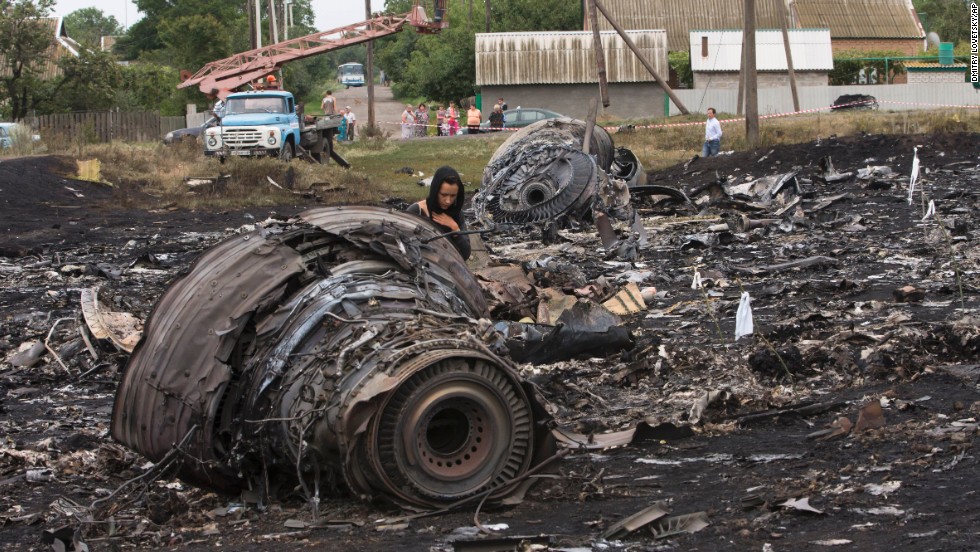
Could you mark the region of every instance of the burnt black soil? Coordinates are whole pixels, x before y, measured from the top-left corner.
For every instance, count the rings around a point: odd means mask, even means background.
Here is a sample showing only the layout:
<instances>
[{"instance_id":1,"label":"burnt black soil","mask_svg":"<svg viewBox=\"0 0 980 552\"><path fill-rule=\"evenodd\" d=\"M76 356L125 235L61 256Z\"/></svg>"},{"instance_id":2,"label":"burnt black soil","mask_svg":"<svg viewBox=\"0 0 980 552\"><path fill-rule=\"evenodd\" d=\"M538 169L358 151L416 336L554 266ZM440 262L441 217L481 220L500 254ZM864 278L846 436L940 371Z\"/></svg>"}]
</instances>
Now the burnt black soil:
<instances>
[{"instance_id":1,"label":"burnt black soil","mask_svg":"<svg viewBox=\"0 0 980 552\"><path fill-rule=\"evenodd\" d=\"M653 272L645 282L663 293L646 312L626 318L638 341L635 349L606 358L559 363L530 376L556 408L558 422L586 433L620 429L644 420L690 429L685 436L658 434L628 446L600 452L575 451L555 465L517 507L480 511L481 524L508 524L499 536L551 535L557 547L634 550L806 550L976 550L980 540L976 449L980 408L977 242L980 237L980 135L857 136L704 159L651 175L650 183L679 186L697 201L714 184L800 169L802 217L785 216L793 225L721 235L718 242L699 241L705 226L746 213L763 219L775 211L717 199L688 206L647 201L641 205L652 240L631 268ZM387 506L343 497L324 499L315 528L290 521L315 522L300 499L261 506L195 489L167 476L108 495L144 471L146 460L111 441L107 429L115 387L125 356L102 346L95 361L77 337L79 288L101 286L100 298L114 309L146 317L165 285L211 244L266 213L123 210L125 192L71 179L71 160L51 157L0 161L0 202L5 232L0 241L0 354L5 359L24 342L43 340L61 318L49 341L67 366L47 355L32 368L0 363L0 549L50 550L43 532L68 527L93 549L254 550L452 550L452 540L473 538L454 530L473 527L474 509L396 523L375 523L405 514ZM599 537L610 525L660 500L675 515L706 511L710 525L699 532L656 539L644 529L610 545ZM921 179L948 230L945 234L906 202L905 193L914 145L920 145ZM589 243L565 232L561 261L578 266L588 281L616 274ZM902 178L822 184L818 162L829 155L840 172L887 164ZM843 416L854 424L868 404L883 404L884 425L823 440L807 437ZM742 290L752 294L756 335L733 341L734 313ZM829 258L801 268L760 272L759 268L815 257ZM907 284L923 292L924 300L898 301L895 290ZM690 409L709 389L720 392L698 418ZM101 498L100 518L85 523L85 508ZM694 266L706 277L706 290L690 289ZM578 284L554 273L551 284L569 291ZM496 250L519 237L490 238ZM287 215L303 206L276 208Z\"/></svg>"}]
</instances>

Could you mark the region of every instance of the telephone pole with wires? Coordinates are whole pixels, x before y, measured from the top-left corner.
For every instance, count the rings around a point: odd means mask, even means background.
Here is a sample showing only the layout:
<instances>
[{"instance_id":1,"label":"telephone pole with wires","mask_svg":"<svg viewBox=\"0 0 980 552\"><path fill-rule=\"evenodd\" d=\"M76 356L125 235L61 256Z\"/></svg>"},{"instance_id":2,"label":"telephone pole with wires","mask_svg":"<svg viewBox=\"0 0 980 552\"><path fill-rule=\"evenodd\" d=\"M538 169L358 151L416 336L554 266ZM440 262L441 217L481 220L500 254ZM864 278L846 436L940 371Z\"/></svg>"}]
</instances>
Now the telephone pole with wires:
<instances>
[{"instance_id":1,"label":"telephone pole with wires","mask_svg":"<svg viewBox=\"0 0 980 552\"><path fill-rule=\"evenodd\" d=\"M755 0L745 0L744 9L744 25L743 34L744 54L745 96L746 140L751 148L759 147L758 85L757 81L756 38Z\"/></svg>"}]
</instances>

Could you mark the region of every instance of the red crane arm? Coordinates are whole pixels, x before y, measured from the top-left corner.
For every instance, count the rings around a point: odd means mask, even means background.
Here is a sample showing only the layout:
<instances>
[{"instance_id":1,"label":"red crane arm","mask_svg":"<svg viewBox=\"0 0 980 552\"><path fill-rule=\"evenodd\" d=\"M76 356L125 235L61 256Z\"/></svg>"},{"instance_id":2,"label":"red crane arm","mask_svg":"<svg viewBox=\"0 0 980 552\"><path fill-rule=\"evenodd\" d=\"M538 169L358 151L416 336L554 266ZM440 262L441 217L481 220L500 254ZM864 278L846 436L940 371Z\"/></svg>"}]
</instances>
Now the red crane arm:
<instances>
[{"instance_id":1,"label":"red crane arm","mask_svg":"<svg viewBox=\"0 0 980 552\"><path fill-rule=\"evenodd\" d=\"M249 82L270 74L286 63L348 46L373 40L399 32L407 24L413 25L421 32L436 32L446 26L444 21L429 21L422 10L416 6L410 13L396 16L381 16L362 22L281 42L257 49L239 53L227 58L208 63L188 79L179 84L178 89L197 85L204 94L221 97Z\"/></svg>"}]
</instances>

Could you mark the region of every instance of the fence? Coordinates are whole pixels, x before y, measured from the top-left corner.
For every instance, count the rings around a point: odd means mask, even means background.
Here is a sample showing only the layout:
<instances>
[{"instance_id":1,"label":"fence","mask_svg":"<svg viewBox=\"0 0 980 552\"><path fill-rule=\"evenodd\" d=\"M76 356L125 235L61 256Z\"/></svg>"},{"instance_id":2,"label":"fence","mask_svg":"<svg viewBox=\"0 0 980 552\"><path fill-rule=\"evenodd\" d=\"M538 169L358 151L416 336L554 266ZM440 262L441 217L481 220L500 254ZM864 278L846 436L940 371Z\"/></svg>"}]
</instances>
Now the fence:
<instances>
[{"instance_id":1,"label":"fence","mask_svg":"<svg viewBox=\"0 0 980 552\"><path fill-rule=\"evenodd\" d=\"M107 142L115 140L134 141L158 141L168 132L186 126L185 117L162 117L156 112L125 112L115 111L62 113L34 116L24 122L45 138L57 136L74 141L97 142Z\"/></svg>"},{"instance_id":2,"label":"fence","mask_svg":"<svg viewBox=\"0 0 980 552\"><path fill-rule=\"evenodd\" d=\"M980 94L969 83L937 85L930 84L864 85L802 87L798 88L801 110L819 109L831 106L839 96L847 94L865 94L874 96L879 102L882 110L938 109L940 105L956 105L973 106L980 105ZM736 113L737 99L737 90L725 89L680 89L674 91L689 110L703 113L709 107L713 107L719 112ZM759 113L763 115L793 112L792 96L788 87L758 89ZM679 115L680 111L672 101L670 105L670 115Z\"/></svg>"},{"instance_id":3,"label":"fence","mask_svg":"<svg viewBox=\"0 0 980 552\"><path fill-rule=\"evenodd\" d=\"M188 124L185 116L160 116L160 129L161 137L167 134L168 132L179 129L186 128L193 125Z\"/></svg>"}]
</instances>

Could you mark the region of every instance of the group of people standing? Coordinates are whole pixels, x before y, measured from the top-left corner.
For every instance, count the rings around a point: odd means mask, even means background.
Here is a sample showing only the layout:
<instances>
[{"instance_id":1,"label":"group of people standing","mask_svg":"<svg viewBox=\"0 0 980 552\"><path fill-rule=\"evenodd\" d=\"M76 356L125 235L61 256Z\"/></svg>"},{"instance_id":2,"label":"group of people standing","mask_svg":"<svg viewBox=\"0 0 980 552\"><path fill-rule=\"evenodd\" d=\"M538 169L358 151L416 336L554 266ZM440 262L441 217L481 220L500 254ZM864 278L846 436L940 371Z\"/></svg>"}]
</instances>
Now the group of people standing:
<instances>
[{"instance_id":1,"label":"group of people standing","mask_svg":"<svg viewBox=\"0 0 980 552\"><path fill-rule=\"evenodd\" d=\"M417 107L407 103L401 115L401 139L409 139L415 137L424 137L430 134L429 129L431 119L430 108L423 101ZM453 136L459 133L460 127L461 111L455 102L451 101L448 108L443 105L439 105L435 112L435 120L436 136ZM482 111L473 104L465 111L466 123L469 132L475 134L481 132ZM499 98L489 117L490 130L498 130L502 128L504 120L503 112L506 108L503 98Z\"/></svg>"},{"instance_id":2,"label":"group of people standing","mask_svg":"<svg viewBox=\"0 0 980 552\"><path fill-rule=\"evenodd\" d=\"M424 102L415 107L407 103L401 117L401 137L406 140L415 137L424 137L429 135L429 128L431 120L430 108ZM448 109L443 105L439 105L436 111L436 136L453 136L459 131L459 125L460 111L455 102L449 102Z\"/></svg>"},{"instance_id":3,"label":"group of people standing","mask_svg":"<svg viewBox=\"0 0 980 552\"><path fill-rule=\"evenodd\" d=\"M336 99L332 94L332 90L327 90L321 102L321 107L324 115L332 115L339 114L343 115L343 121L339 128L338 140L345 141L353 141L356 122L356 116L349 105L338 111L336 104Z\"/></svg>"}]
</instances>

